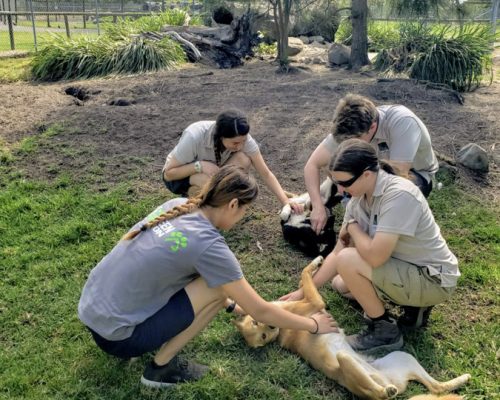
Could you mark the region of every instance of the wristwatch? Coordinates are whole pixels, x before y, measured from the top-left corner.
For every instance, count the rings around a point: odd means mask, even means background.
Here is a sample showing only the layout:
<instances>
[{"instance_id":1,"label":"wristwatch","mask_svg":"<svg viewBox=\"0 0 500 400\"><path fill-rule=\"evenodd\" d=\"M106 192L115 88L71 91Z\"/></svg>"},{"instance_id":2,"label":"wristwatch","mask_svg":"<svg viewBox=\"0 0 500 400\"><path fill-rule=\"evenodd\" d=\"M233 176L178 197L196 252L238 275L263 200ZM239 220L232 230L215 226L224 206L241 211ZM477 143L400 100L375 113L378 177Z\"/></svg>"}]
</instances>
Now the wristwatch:
<instances>
[{"instance_id":1,"label":"wristwatch","mask_svg":"<svg viewBox=\"0 0 500 400\"><path fill-rule=\"evenodd\" d=\"M345 227L346 231L348 231L348 227L350 224L357 223L356 219L352 218L353 219L349 219L347 222Z\"/></svg>"},{"instance_id":2,"label":"wristwatch","mask_svg":"<svg viewBox=\"0 0 500 400\"><path fill-rule=\"evenodd\" d=\"M195 161L194 166L194 170L195 168L196 173L201 173L202 171L202 166L200 161Z\"/></svg>"}]
</instances>

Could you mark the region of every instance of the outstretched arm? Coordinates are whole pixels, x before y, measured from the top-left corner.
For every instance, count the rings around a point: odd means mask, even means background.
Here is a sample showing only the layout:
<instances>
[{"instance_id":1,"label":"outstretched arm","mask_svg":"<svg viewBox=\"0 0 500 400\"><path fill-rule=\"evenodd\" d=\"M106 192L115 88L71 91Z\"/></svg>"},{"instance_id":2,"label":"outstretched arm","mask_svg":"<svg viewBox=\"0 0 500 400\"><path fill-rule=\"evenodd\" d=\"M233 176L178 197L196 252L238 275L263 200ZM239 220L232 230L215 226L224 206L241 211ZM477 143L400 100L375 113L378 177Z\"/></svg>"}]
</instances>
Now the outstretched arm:
<instances>
[{"instance_id":1,"label":"outstretched arm","mask_svg":"<svg viewBox=\"0 0 500 400\"><path fill-rule=\"evenodd\" d=\"M290 201L290 200L284 191L279 182L275 176L268 167L263 158L259 150L258 151L250 155L250 157L252 164L265 183L269 188L275 195L283 206L289 204L292 209L294 213L299 213L303 212L303 206L296 203Z\"/></svg>"},{"instance_id":2,"label":"outstretched arm","mask_svg":"<svg viewBox=\"0 0 500 400\"><path fill-rule=\"evenodd\" d=\"M327 167L331 158L331 154L322 142L314 151L309 158L304 168L304 176L306 188L309 194L312 206L311 219L311 227L318 235L326 224L327 216L325 208L320 195L320 172L321 168Z\"/></svg>"},{"instance_id":3,"label":"outstretched arm","mask_svg":"<svg viewBox=\"0 0 500 400\"><path fill-rule=\"evenodd\" d=\"M313 315L314 319L297 315L287 311L271 303L267 302L259 296L244 277L239 280L223 285L223 289L227 295L233 299L247 312L256 320L269 325L285 329L306 330L312 333L329 333L338 331L337 325L333 318L328 313L318 313Z\"/></svg>"}]
</instances>

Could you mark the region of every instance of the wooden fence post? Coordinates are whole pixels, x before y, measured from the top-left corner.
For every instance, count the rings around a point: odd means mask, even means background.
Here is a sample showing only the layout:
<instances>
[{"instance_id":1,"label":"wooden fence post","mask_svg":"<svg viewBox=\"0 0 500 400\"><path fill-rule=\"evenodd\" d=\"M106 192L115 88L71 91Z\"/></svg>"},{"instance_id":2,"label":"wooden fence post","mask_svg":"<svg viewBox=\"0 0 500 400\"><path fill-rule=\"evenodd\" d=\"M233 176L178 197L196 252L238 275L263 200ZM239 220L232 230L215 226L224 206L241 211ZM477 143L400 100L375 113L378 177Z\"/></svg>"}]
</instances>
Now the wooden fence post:
<instances>
[{"instance_id":1,"label":"wooden fence post","mask_svg":"<svg viewBox=\"0 0 500 400\"><path fill-rule=\"evenodd\" d=\"M12 15L10 14L7 15L8 29L9 33L11 50L15 50L14 34L12 20Z\"/></svg>"},{"instance_id":2,"label":"wooden fence post","mask_svg":"<svg viewBox=\"0 0 500 400\"><path fill-rule=\"evenodd\" d=\"M68 20L68 16L66 15L62 16L64 17L64 21L66 32L67 37L70 38L70 28Z\"/></svg>"}]
</instances>

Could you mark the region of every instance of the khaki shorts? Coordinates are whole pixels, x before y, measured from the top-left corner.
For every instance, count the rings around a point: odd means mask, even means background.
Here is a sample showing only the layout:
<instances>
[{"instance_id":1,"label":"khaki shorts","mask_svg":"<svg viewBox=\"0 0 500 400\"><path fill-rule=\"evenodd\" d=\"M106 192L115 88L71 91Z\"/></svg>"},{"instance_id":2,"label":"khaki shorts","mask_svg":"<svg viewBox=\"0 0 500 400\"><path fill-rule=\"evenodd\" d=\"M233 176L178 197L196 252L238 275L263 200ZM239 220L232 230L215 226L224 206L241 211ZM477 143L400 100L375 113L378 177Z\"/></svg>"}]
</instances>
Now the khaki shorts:
<instances>
[{"instance_id":1,"label":"khaki shorts","mask_svg":"<svg viewBox=\"0 0 500 400\"><path fill-rule=\"evenodd\" d=\"M374 269L372 275L372 282L379 297L383 300L387 300L399 305L422 307L432 306L443 302L449 298L455 289L454 287L441 287L439 275L430 276L427 268L418 266L395 258L390 258L386 263L379 267Z\"/></svg>"}]
</instances>

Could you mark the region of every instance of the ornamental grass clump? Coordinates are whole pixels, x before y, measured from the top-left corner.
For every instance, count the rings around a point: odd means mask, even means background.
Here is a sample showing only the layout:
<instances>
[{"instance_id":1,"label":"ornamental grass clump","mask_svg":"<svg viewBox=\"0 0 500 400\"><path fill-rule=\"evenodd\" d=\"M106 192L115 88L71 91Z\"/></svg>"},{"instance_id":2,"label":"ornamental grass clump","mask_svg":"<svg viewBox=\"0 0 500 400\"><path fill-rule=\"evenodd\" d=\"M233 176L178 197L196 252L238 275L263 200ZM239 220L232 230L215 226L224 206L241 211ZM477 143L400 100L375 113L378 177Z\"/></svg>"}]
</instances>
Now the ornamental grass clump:
<instances>
[{"instance_id":1,"label":"ornamental grass clump","mask_svg":"<svg viewBox=\"0 0 500 400\"><path fill-rule=\"evenodd\" d=\"M141 17L137 19L133 19L129 17L115 22L116 23L111 22L103 24L103 29L106 35L115 38L119 38L125 35L136 34L147 32L160 32L163 27L168 25L172 26L195 25L201 25L201 20L199 16L191 16L185 11L181 9L172 9L159 13Z\"/></svg>"},{"instance_id":2,"label":"ornamental grass clump","mask_svg":"<svg viewBox=\"0 0 500 400\"><path fill-rule=\"evenodd\" d=\"M410 24L402 27L401 32L401 43L397 47L381 50L375 62L375 67L387 75L403 74L411 78L447 85L452 88L459 91L469 91L479 86L488 74L492 79L492 45L494 38L488 25L473 24L462 27L444 26L430 27L424 24Z\"/></svg>"},{"instance_id":3,"label":"ornamental grass clump","mask_svg":"<svg viewBox=\"0 0 500 400\"><path fill-rule=\"evenodd\" d=\"M461 30L456 30L448 37L444 36L440 37L424 52L419 53L411 67L409 74L411 78L426 80L447 85L458 91L470 91L480 86L486 75L490 75L490 83L492 78L492 64L491 51L492 35L488 25L468 25Z\"/></svg>"},{"instance_id":4,"label":"ornamental grass clump","mask_svg":"<svg viewBox=\"0 0 500 400\"><path fill-rule=\"evenodd\" d=\"M135 73L163 69L170 69L174 67L185 59L184 53L179 45L168 38L158 41L151 41L138 36L122 36L118 39L105 36L94 38L83 36L71 40L55 34L35 56L32 63L32 73L35 80L46 81L51 81L73 79L83 79L111 74Z\"/></svg>"}]
</instances>

